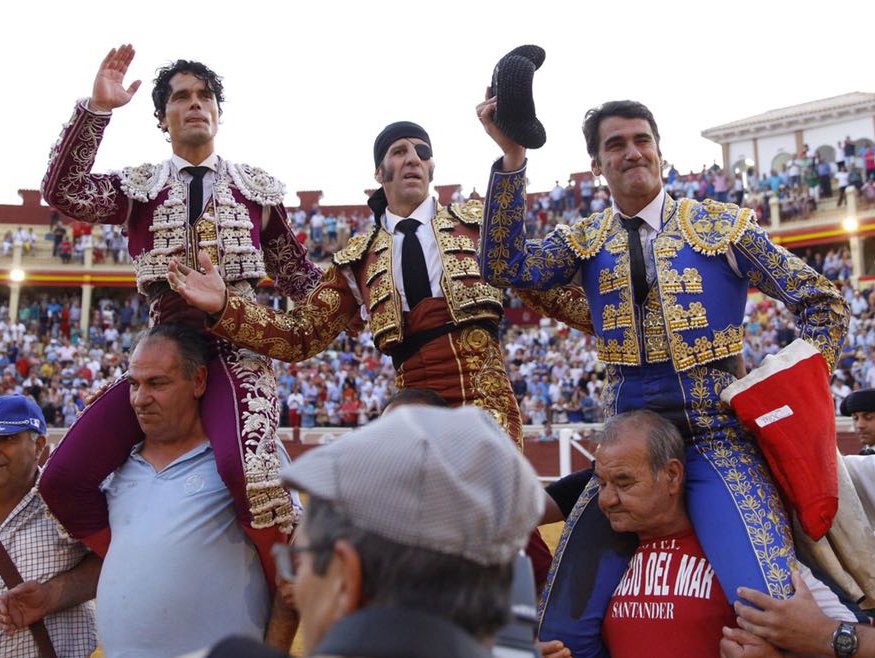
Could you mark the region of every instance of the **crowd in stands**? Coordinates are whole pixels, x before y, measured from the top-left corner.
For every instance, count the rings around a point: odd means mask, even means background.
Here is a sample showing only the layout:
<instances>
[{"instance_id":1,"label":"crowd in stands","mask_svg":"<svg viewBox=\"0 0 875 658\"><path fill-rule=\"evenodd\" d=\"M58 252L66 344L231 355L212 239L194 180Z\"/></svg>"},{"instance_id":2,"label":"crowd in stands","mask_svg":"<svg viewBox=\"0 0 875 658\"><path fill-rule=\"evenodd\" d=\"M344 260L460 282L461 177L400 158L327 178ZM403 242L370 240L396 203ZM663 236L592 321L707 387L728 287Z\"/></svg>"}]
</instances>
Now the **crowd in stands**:
<instances>
[{"instance_id":1,"label":"crowd in stands","mask_svg":"<svg viewBox=\"0 0 875 658\"><path fill-rule=\"evenodd\" d=\"M696 174L692 172L685 176L679 175L672 166L666 175L666 188L676 197L684 196L698 199L713 198L719 201L729 201L755 209L761 223L768 224L772 221L769 200L777 195L781 221L809 218L822 200L837 195L836 206L840 207L847 204L847 188L852 185L858 190L861 207L868 208L875 204L875 149L871 144L853 142L849 137L838 145L834 162L825 159L819 151L814 151L806 144L778 168L758 174L753 168L730 175L715 165Z\"/></svg>"},{"instance_id":2,"label":"crowd in stands","mask_svg":"<svg viewBox=\"0 0 875 658\"><path fill-rule=\"evenodd\" d=\"M39 236L33 227L10 229L4 233L2 243L2 256L11 256L15 243L21 243L24 256L35 255L39 252L38 245L44 245L46 250L51 247L51 256L64 264L83 264L86 247L91 246L93 263L97 264L112 262L117 264L130 262L127 238L121 225L102 225L98 235L94 236L92 224L76 221L65 224L56 211L51 213L48 231Z\"/></svg>"},{"instance_id":3,"label":"crowd in stands","mask_svg":"<svg viewBox=\"0 0 875 658\"><path fill-rule=\"evenodd\" d=\"M24 392L38 400L51 427L68 427L92 394L121 375L127 367L127 356L138 332L147 325L148 311L137 294L98 298L87 334L79 332L81 309L78 294L24 293L16 320L8 320L8 300L0 303L0 393ZM603 421L599 400L604 380L604 365L597 360L594 341L580 332L544 319L537 327L503 326L506 366L526 424L540 426L547 420L555 424ZM392 360L376 351L369 331L354 337L342 335L325 352L298 364L275 363L283 426L316 427L357 427L378 416L395 390ZM875 287L859 291L846 282L839 282L853 313L847 344L832 384L836 405L855 388L875 387ZM751 298L748 303L744 361L748 370L757 366L766 355L774 353L797 337L792 317L779 301ZM285 300L271 288L261 288L258 302L279 309L285 308Z\"/></svg>"},{"instance_id":4,"label":"crowd in stands","mask_svg":"<svg viewBox=\"0 0 875 658\"><path fill-rule=\"evenodd\" d=\"M852 274L853 264L849 248L844 247L839 249L827 249L825 253L819 250L809 249L802 255L803 260L816 271L832 281L847 280Z\"/></svg>"},{"instance_id":5,"label":"crowd in stands","mask_svg":"<svg viewBox=\"0 0 875 658\"><path fill-rule=\"evenodd\" d=\"M303 243L307 244L310 256L315 260L327 260L339 249L346 245L350 237L363 230L372 219L372 214L354 213L348 215L342 212L336 213L325 211L316 204L309 211L299 208L291 212L290 219L299 240Z\"/></svg>"},{"instance_id":6,"label":"crowd in stands","mask_svg":"<svg viewBox=\"0 0 875 658\"><path fill-rule=\"evenodd\" d=\"M855 389L875 387L875 287L862 289L855 288L846 282L839 282L841 290L851 309L851 319L847 338L831 384L837 413L840 402ZM793 317L782 304L768 298L764 298L758 301L748 300L744 347L742 354L747 371L754 368L769 354L773 354L797 338Z\"/></svg>"},{"instance_id":7,"label":"crowd in stands","mask_svg":"<svg viewBox=\"0 0 875 658\"><path fill-rule=\"evenodd\" d=\"M26 255L33 253L35 249L37 241L37 236L32 228L26 229L21 226L14 230L9 229L4 232L2 243L2 254L5 256L11 255L13 248L14 242L21 242L23 253Z\"/></svg>"},{"instance_id":8,"label":"crowd in stands","mask_svg":"<svg viewBox=\"0 0 875 658\"><path fill-rule=\"evenodd\" d=\"M81 335L79 295L24 291L17 318L8 319L8 301L0 304L0 393L25 392L39 400L50 426L67 427L92 393L125 371L126 359L136 335L147 324L147 309L137 294L125 291L120 297L98 299L87 335ZM591 338L546 320L539 327L503 327L507 369L526 424L599 422L604 418L598 401L605 377ZM342 336L319 356L298 364L276 363L282 426L319 427L357 427L378 416L395 389L392 361L377 351L367 330L354 337ZM848 176L848 184L860 186L862 204L875 204L875 153L871 147L860 147L851 154L842 146L836 172L806 146L777 173L731 177L717 166L684 176L669 166L664 184L673 196L736 202L755 208L762 222L769 222L769 196L778 194L782 217L803 216L817 206L817 200L832 194L832 173L863 171L865 179ZM856 387L875 387L875 287L859 292L846 283L853 269L849 249L812 249L802 255L808 264L842 287L853 311L850 338L832 386L837 402ZM530 203L526 220L529 236L542 237L559 222L568 222L605 208L612 203L607 188L588 178L562 186L560 182ZM43 238L52 242L52 255L65 263L82 262L85 245L92 244L94 262L128 262L127 240L120 226L106 225L92 235L92 226L78 221L66 225L54 214L49 231ZM315 205L308 212L300 208L289 213L291 223L315 260L327 259L373 219L362 213L330 213ZM744 359L750 369L795 338L792 318L781 304L768 299L749 303ZM13 242L21 242L25 254L33 253L39 238L31 228L8 229L3 240L3 255L11 253ZM284 309L286 301L270 288L260 288L260 303ZM510 307L520 304L511 294L506 301ZM452 200L465 201L460 188ZM817 173L828 168L828 181ZM840 195L844 177L837 177Z\"/></svg>"},{"instance_id":9,"label":"crowd in stands","mask_svg":"<svg viewBox=\"0 0 875 658\"><path fill-rule=\"evenodd\" d=\"M837 147L835 162L827 161L806 144L778 169L758 175L752 167L743 172L739 170L731 174L715 164L696 173L680 174L674 166L669 165L664 178L666 190L675 198L712 199L754 209L760 222L767 225L772 223L770 200L777 196L781 221L809 218L818 208L818 203L837 194L836 207L847 205L847 187L854 186L858 192L859 206L864 209L875 207L875 147L867 143L855 143L849 137ZM540 238L549 231L555 223L549 216L560 217L564 223L602 210L611 203L608 190L592 179L582 179L579 184L580 203L576 201L573 181L563 188L557 180L551 192L541 195L530 210L529 231Z\"/></svg>"},{"instance_id":10,"label":"crowd in stands","mask_svg":"<svg viewBox=\"0 0 875 658\"><path fill-rule=\"evenodd\" d=\"M0 302L0 394L16 392L29 394L41 404L49 427L65 427L70 425L90 395L122 374L127 366L126 358L137 332L147 324L147 310L135 293L119 304L109 299L101 299L94 309L87 335L80 332L81 309L79 296L71 294L57 295L43 293L36 295L22 294L17 318L10 320L8 316L8 299Z\"/></svg>"},{"instance_id":11,"label":"crowd in stands","mask_svg":"<svg viewBox=\"0 0 875 658\"><path fill-rule=\"evenodd\" d=\"M838 195L837 206L846 205L846 191L849 184L857 188L860 208L875 208L875 149L867 143L855 143L848 138L838 144L834 162L822 159L820 153L811 150L807 144L778 169L758 175L753 168L732 174L716 165L683 175L671 164L665 171L665 189L676 198L712 199L731 202L754 209L761 224L772 224L770 198L778 196L781 221L810 217L822 199ZM121 225L103 225L96 238L89 224L75 221L66 226L56 213L52 213L48 232L43 236L36 235L32 227L5 231L2 246L3 256L11 255L14 242L21 241L25 254L34 253L38 240L43 239L51 243L52 255L63 263L83 263L85 247L91 244L93 261L97 264L105 262L124 263L131 261L127 251L127 238ZM557 180L551 190L536 197L528 208L527 229L530 237L543 237L559 222L568 223L604 209L612 203L608 188L592 177L585 177L577 182L570 179L565 186ZM309 210L301 208L290 210L289 218L299 240L307 245L311 257L317 261L325 261L346 245L350 237L363 230L374 219L370 213L335 213L314 204ZM460 188L453 195L454 202L480 197L474 189L467 197Z\"/></svg>"}]
</instances>

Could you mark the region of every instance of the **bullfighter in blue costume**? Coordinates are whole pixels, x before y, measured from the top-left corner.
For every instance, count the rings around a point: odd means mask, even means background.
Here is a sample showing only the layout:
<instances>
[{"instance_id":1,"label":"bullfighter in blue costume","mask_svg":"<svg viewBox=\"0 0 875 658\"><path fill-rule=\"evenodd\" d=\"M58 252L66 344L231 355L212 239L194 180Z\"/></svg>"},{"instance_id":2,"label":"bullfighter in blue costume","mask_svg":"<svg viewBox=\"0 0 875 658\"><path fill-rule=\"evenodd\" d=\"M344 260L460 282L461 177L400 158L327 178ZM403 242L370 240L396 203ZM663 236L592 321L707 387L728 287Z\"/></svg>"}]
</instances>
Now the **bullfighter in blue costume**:
<instances>
[{"instance_id":1,"label":"bullfighter in blue costume","mask_svg":"<svg viewBox=\"0 0 875 658\"><path fill-rule=\"evenodd\" d=\"M738 586L756 587L782 599L792 594L790 571L795 559L787 517L753 436L719 398L720 391L742 375L743 315L750 286L783 302L795 317L800 336L818 348L832 368L847 331L848 309L835 286L786 250L772 243L751 210L724 203L672 199L662 188L659 132L650 110L632 101L611 102L588 112L583 129L595 176L605 176L613 199L611 207L569 225L560 225L542 240L525 240L525 149L494 124L495 97L477 106L478 116L505 156L493 166L486 197L480 256L483 275L493 285L549 289L567 282L580 273L587 298L599 357L607 366L602 403L608 415L646 407L674 421L687 442L687 502L692 524L730 602ZM596 504L599 483L593 478L577 502L561 538L541 601L541 639L561 639L574 656L606 656L599 632L604 611L636 545L634 536L615 534Z\"/></svg>"}]
</instances>

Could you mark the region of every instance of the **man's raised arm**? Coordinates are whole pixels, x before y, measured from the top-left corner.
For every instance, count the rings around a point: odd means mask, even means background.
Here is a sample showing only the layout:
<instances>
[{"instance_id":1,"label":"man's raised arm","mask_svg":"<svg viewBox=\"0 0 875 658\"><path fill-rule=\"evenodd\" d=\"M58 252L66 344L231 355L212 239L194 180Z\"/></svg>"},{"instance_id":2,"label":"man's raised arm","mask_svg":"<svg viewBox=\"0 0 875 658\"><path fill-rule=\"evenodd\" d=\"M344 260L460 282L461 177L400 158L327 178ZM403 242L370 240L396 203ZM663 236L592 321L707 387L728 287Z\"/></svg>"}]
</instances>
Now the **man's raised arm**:
<instances>
[{"instance_id":1,"label":"man's raised arm","mask_svg":"<svg viewBox=\"0 0 875 658\"><path fill-rule=\"evenodd\" d=\"M91 173L104 130L109 123L111 111L128 103L142 83L137 79L128 86L124 87L124 77L134 56L134 49L128 44L110 50L100 65L94 81L91 99L77 103L73 116L64 127L60 138L52 150L47 171L41 185L42 194L47 203L66 215L85 222L120 224L126 220L130 203L122 191L120 179L113 175Z\"/></svg>"},{"instance_id":2,"label":"man's raised arm","mask_svg":"<svg viewBox=\"0 0 875 658\"><path fill-rule=\"evenodd\" d=\"M504 134L493 121L497 100L489 97L477 106L477 114L487 133L503 151L503 157L492 168L486 195L479 256L482 275L491 285L524 288L546 289L568 283L576 273L578 265L574 253L564 241L562 231L568 227L555 230L542 240L526 240L524 223L526 210L525 167L526 149Z\"/></svg>"},{"instance_id":3,"label":"man's raised arm","mask_svg":"<svg viewBox=\"0 0 875 658\"><path fill-rule=\"evenodd\" d=\"M126 88L124 84L124 78L135 54L133 47L129 44L124 44L116 48L111 49L100 65L94 81L91 97L88 102L88 110L95 112L110 112L129 103L141 84L141 80L135 80Z\"/></svg>"}]
</instances>

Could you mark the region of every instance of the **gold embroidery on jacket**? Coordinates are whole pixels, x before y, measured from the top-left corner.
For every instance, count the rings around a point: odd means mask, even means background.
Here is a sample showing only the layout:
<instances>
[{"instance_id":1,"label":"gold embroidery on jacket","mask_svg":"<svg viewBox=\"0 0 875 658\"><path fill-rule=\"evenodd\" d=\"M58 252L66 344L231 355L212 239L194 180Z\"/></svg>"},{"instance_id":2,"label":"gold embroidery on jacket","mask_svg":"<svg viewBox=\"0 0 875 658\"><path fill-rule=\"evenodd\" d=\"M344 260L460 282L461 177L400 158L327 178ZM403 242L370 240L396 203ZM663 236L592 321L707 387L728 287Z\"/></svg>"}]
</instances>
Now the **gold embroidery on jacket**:
<instances>
[{"instance_id":1,"label":"gold embroidery on jacket","mask_svg":"<svg viewBox=\"0 0 875 658\"><path fill-rule=\"evenodd\" d=\"M633 307L630 290L627 288L622 288L619 293L619 301L618 305L606 304L603 310L603 329L612 329L628 327L632 327L634 323Z\"/></svg>"},{"instance_id":2,"label":"gold embroidery on jacket","mask_svg":"<svg viewBox=\"0 0 875 658\"><path fill-rule=\"evenodd\" d=\"M702 283L702 277L697 269L686 267L681 274L675 269L667 270L661 283L661 287L664 292L673 294L678 293L696 294L703 292Z\"/></svg>"},{"instance_id":3,"label":"gold embroidery on jacket","mask_svg":"<svg viewBox=\"0 0 875 658\"><path fill-rule=\"evenodd\" d=\"M668 342L659 295L658 286L654 286L646 298L643 313L643 335L645 358L646 363L655 363L667 361L669 356Z\"/></svg>"},{"instance_id":4,"label":"gold embroidery on jacket","mask_svg":"<svg viewBox=\"0 0 875 658\"><path fill-rule=\"evenodd\" d=\"M632 326L624 327L622 341L615 338L611 338L605 341L603 337L596 336L596 346L599 358L606 362L627 365L640 365L637 333Z\"/></svg>"},{"instance_id":5,"label":"gold embroidery on jacket","mask_svg":"<svg viewBox=\"0 0 875 658\"><path fill-rule=\"evenodd\" d=\"M483 223L483 201L471 199L464 203L454 203L449 206L450 213L464 223L479 226Z\"/></svg>"},{"instance_id":6,"label":"gold embroidery on jacket","mask_svg":"<svg viewBox=\"0 0 875 658\"><path fill-rule=\"evenodd\" d=\"M623 288L628 285L626 272L621 268L618 262L613 269L605 268L599 271L599 293L603 295Z\"/></svg>"},{"instance_id":7,"label":"gold embroidery on jacket","mask_svg":"<svg viewBox=\"0 0 875 658\"><path fill-rule=\"evenodd\" d=\"M612 226L612 209L608 208L603 212L575 222L572 226L562 225L557 226L557 232L569 248L580 258L585 260L591 258L601 249Z\"/></svg>"},{"instance_id":8,"label":"gold embroidery on jacket","mask_svg":"<svg viewBox=\"0 0 875 658\"><path fill-rule=\"evenodd\" d=\"M365 274L365 284L370 285L373 280L378 276L387 272L384 262L380 262L374 261L367 266Z\"/></svg>"},{"instance_id":9,"label":"gold embroidery on jacket","mask_svg":"<svg viewBox=\"0 0 875 658\"><path fill-rule=\"evenodd\" d=\"M351 263L357 261L365 255L371 240L378 229L375 224L371 224L366 231L351 237L347 243L346 247L335 253L332 259L335 264L340 265L346 265Z\"/></svg>"},{"instance_id":10,"label":"gold embroidery on jacket","mask_svg":"<svg viewBox=\"0 0 875 658\"><path fill-rule=\"evenodd\" d=\"M480 269L475 259L468 257L457 257L448 255L444 261L445 271L448 277L452 279L456 279L470 277L480 277Z\"/></svg>"},{"instance_id":11,"label":"gold embroidery on jacket","mask_svg":"<svg viewBox=\"0 0 875 658\"><path fill-rule=\"evenodd\" d=\"M194 249L190 250L188 267L197 267L196 263L192 262L198 252L202 250L206 252L210 258L211 263L215 266L219 266L218 239L218 234L217 229L213 215L212 201L210 201L202 216L197 220L192 228L195 237L194 242L195 246Z\"/></svg>"},{"instance_id":12,"label":"gold embroidery on jacket","mask_svg":"<svg viewBox=\"0 0 875 658\"><path fill-rule=\"evenodd\" d=\"M457 323L478 319L499 319L503 309L501 290L483 282L476 256L477 223L470 219L464 223L452 215L450 209L440 207L432 224L443 271L440 284L453 320ZM483 211L478 205L466 204L467 212ZM458 206L453 206L452 210L458 210Z\"/></svg>"},{"instance_id":13,"label":"gold embroidery on jacket","mask_svg":"<svg viewBox=\"0 0 875 658\"><path fill-rule=\"evenodd\" d=\"M463 328L457 340L452 341L458 345L458 357L465 361L465 367L459 371L473 372L470 384L476 395L475 404L490 412L499 424L504 427L522 449L522 437L521 428L516 427L519 413L516 401L504 368L501 348L497 341L481 327L473 326ZM511 425L511 419L517 421Z\"/></svg>"},{"instance_id":14,"label":"gold embroidery on jacket","mask_svg":"<svg viewBox=\"0 0 875 658\"><path fill-rule=\"evenodd\" d=\"M368 264L365 270L365 278L363 290L370 315L369 323L376 343L382 349L391 344L403 339L401 300L398 294L392 266L392 235L382 228L378 228L365 257Z\"/></svg>"},{"instance_id":15,"label":"gold embroidery on jacket","mask_svg":"<svg viewBox=\"0 0 875 658\"><path fill-rule=\"evenodd\" d=\"M584 292L577 284L566 284L541 291L540 290L520 289L515 291L523 303L539 313L563 322L588 334L593 335L593 328L589 304Z\"/></svg>"},{"instance_id":16,"label":"gold embroidery on jacket","mask_svg":"<svg viewBox=\"0 0 875 658\"><path fill-rule=\"evenodd\" d=\"M348 320L340 311L341 297L336 288L340 274L336 267L329 267L323 276L323 282L306 297L307 313L285 312L274 312L262 306L250 303L236 295L231 295L226 309L215 328L220 335L233 337L234 342L243 347L253 348L274 358L292 362L300 361L323 349L343 330Z\"/></svg>"},{"instance_id":17,"label":"gold embroidery on jacket","mask_svg":"<svg viewBox=\"0 0 875 658\"><path fill-rule=\"evenodd\" d=\"M739 207L729 204L708 200L698 204L690 199L682 199L678 204L677 225L684 239L694 250L710 256L725 253L730 245L738 241L742 234L755 220L752 209Z\"/></svg>"},{"instance_id":18,"label":"gold embroidery on jacket","mask_svg":"<svg viewBox=\"0 0 875 658\"><path fill-rule=\"evenodd\" d=\"M645 356L648 362L658 362L664 360L665 350L669 354L676 370L681 371L740 352L742 347L743 328L739 326L730 326L723 329L710 328L710 336L697 336L691 340L684 337L683 332L694 330L709 330L709 321L703 300L690 300L686 306L678 301L676 294L704 295L702 275L696 267L686 267L681 274L672 267L674 259L685 243L679 226L685 213L690 214L691 204L683 199L677 206L679 211L665 221L661 230L653 242L657 274L659 302L661 309L661 317L654 312L645 314Z\"/></svg>"},{"instance_id":19,"label":"gold embroidery on jacket","mask_svg":"<svg viewBox=\"0 0 875 658\"><path fill-rule=\"evenodd\" d=\"M476 246L474 241L471 237L464 235L448 235L441 239L444 246L448 252L459 252L476 253Z\"/></svg>"}]
</instances>

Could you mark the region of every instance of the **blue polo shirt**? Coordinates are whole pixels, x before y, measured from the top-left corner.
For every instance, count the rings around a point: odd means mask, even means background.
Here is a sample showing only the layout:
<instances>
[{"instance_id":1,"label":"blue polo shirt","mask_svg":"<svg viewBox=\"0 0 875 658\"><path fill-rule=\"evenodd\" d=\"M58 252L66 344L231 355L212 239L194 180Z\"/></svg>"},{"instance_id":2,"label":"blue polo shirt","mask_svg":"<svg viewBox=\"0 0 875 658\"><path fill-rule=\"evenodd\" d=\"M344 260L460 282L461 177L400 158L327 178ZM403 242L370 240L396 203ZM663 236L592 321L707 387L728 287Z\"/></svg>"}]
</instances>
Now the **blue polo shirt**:
<instances>
[{"instance_id":1,"label":"blue polo shirt","mask_svg":"<svg viewBox=\"0 0 875 658\"><path fill-rule=\"evenodd\" d=\"M107 658L166 658L205 647L232 633L262 638L270 610L269 590L256 552L236 520L232 500L217 471L213 450L207 442L189 451L158 472L140 454L142 443L134 447L128 460L101 485L107 497L112 540L102 568L97 591L97 624L99 638Z\"/></svg>"}]
</instances>

